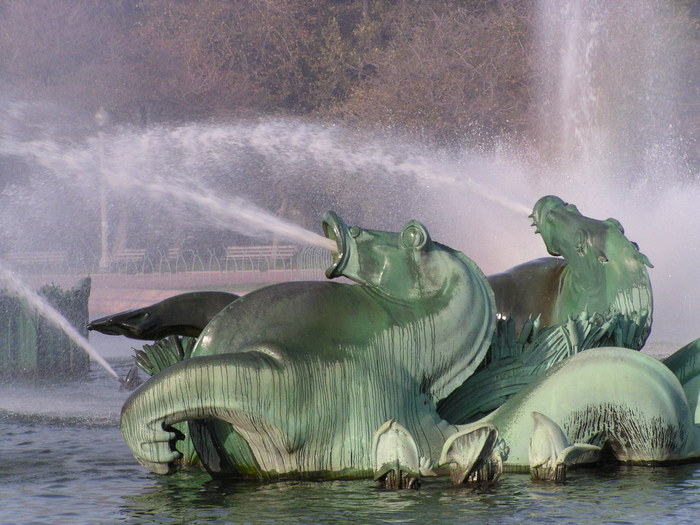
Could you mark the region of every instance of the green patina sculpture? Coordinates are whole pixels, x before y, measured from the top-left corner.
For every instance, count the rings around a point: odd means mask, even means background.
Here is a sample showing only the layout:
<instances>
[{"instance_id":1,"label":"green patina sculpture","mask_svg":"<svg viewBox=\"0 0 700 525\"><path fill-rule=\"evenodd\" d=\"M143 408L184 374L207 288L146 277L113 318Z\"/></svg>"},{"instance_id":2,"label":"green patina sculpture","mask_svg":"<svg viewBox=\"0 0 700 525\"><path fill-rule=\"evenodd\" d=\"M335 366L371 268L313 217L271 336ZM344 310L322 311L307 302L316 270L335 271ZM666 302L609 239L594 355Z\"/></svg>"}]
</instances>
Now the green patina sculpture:
<instances>
[{"instance_id":1,"label":"green patina sculpture","mask_svg":"<svg viewBox=\"0 0 700 525\"><path fill-rule=\"evenodd\" d=\"M648 465L676 463L700 459L700 432L680 382L671 370L653 357L627 349L606 347L583 352L553 367L495 411L479 421L468 425L447 440L440 462L450 464L455 472L488 471L489 464L502 462L505 470L530 470L532 478L562 481L568 465L597 462L604 453L623 463ZM492 436L489 441L483 440L482 435ZM473 458L472 462L464 461L465 457Z\"/></svg>"},{"instance_id":2,"label":"green patina sculpture","mask_svg":"<svg viewBox=\"0 0 700 525\"><path fill-rule=\"evenodd\" d=\"M89 357L84 350L80 348L61 330L45 319L23 300L13 294L0 291L0 378L57 378L76 379L83 378L88 374L90 367ZM78 330L87 336L85 328L88 318L88 304L91 287L91 278L83 278L73 288L66 290L54 285L44 285L38 290L38 294L60 313Z\"/></svg>"},{"instance_id":3,"label":"green patina sculpture","mask_svg":"<svg viewBox=\"0 0 700 525\"><path fill-rule=\"evenodd\" d=\"M394 417L416 438L418 456L436 459L446 438L457 429L439 418L434 406L467 378L482 360L491 340L496 317L493 293L479 268L461 253L432 241L426 229L416 221L409 222L399 234L348 227L331 211L324 216L324 232L339 245L333 264L326 272L329 278L345 276L358 285L323 282L286 283L263 288L234 301L213 318L200 335L190 357L157 373L127 400L122 411L121 431L137 460L153 472L168 473L179 454L170 447L179 435L170 426L187 420L199 458L212 475L263 477L330 478L372 476L377 458L372 457L373 432Z\"/></svg>"},{"instance_id":4,"label":"green patina sculpture","mask_svg":"<svg viewBox=\"0 0 700 525\"><path fill-rule=\"evenodd\" d=\"M530 318L540 317L540 329L565 324L571 316L577 316L585 310L609 316L619 313L629 317L645 313L639 336L634 342L636 349L640 349L650 332L652 299L650 281L645 267L653 267L636 245L625 237L623 227L616 219L598 220L583 216L575 206L551 195L538 200L531 215L536 232L541 235L548 253L554 257L537 259L512 268L502 273L489 276L489 282L495 292L499 317L514 319L517 327L522 327Z\"/></svg>"},{"instance_id":5,"label":"green patina sculpture","mask_svg":"<svg viewBox=\"0 0 700 525\"><path fill-rule=\"evenodd\" d=\"M153 341L173 335L191 337L198 337L203 329L215 315L240 296L231 293L215 291L201 291L181 294L171 297L147 307L134 309L103 317L93 321L87 325L88 330L94 330L109 335L120 335L139 340L149 340Z\"/></svg>"},{"instance_id":6,"label":"green patina sculpture","mask_svg":"<svg viewBox=\"0 0 700 525\"><path fill-rule=\"evenodd\" d=\"M688 400L691 412L693 413L695 422L700 424L700 339L696 339L683 347L662 361L678 378L682 386Z\"/></svg>"},{"instance_id":7,"label":"green patina sculpture","mask_svg":"<svg viewBox=\"0 0 700 525\"><path fill-rule=\"evenodd\" d=\"M132 309L100 318L89 323L86 328L110 335L119 335L139 340L151 340L155 343L144 345L141 350L135 349L135 359L137 366L151 376L178 362L190 357L195 340L212 318L226 306L238 298L236 294L218 291L198 291L180 294L142 308ZM183 454L178 463L184 465L198 465L199 461L190 437L187 422L173 425L177 431L183 432L184 437L179 444L179 451Z\"/></svg>"},{"instance_id":8,"label":"green patina sculpture","mask_svg":"<svg viewBox=\"0 0 700 525\"><path fill-rule=\"evenodd\" d=\"M576 207L554 196L545 196L535 204L532 215L533 223L552 257L534 260L487 278L495 293L499 319L493 342L481 367L438 406L440 415L453 423L461 424L476 420L495 409L553 365L583 350L604 346L612 346L641 349L650 332L652 320L652 293L647 269L651 264L634 243L627 239L619 222L614 219L598 220L583 216Z\"/></svg>"},{"instance_id":9,"label":"green patina sculpture","mask_svg":"<svg viewBox=\"0 0 700 525\"><path fill-rule=\"evenodd\" d=\"M136 354L140 366L154 376L126 402L122 414L122 432L137 459L153 472L170 472L179 454L170 447L186 430L203 464L213 476L284 477L311 479L373 476L389 488L416 488L422 475L430 475L440 450L440 464L451 467L453 483L496 480L504 470L530 469L533 478L562 481L569 465L594 462L607 454L622 462L647 464L668 463L700 459L700 438L695 416L700 379L700 343L692 342L662 363L625 348L587 349L611 344L639 349L650 331L652 299L646 267L651 266L615 220L599 221L582 216L576 208L551 195L539 200L531 216L551 255L563 255L564 259L540 259L489 278L496 298L476 266L461 254L431 241L423 226L412 220L400 234L348 228L333 213L326 214L323 231L339 245L327 277L346 276L359 284L287 283L264 288L235 300L218 313L209 291L196 296L193 304L175 297L160 304L94 321L91 328L130 336L182 332L182 313L198 303L208 303L196 321L185 323L197 341L159 341ZM468 425L455 425L501 406L498 410Z\"/></svg>"}]
</instances>

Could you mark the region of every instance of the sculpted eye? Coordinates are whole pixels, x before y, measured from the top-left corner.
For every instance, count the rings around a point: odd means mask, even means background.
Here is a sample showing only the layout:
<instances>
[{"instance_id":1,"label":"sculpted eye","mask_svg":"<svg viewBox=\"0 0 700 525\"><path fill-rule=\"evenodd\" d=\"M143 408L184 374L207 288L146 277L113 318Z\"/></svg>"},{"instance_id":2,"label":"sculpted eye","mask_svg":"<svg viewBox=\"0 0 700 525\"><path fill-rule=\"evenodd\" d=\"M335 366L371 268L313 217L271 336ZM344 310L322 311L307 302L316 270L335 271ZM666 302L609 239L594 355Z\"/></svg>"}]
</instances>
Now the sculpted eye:
<instances>
[{"instance_id":1,"label":"sculpted eye","mask_svg":"<svg viewBox=\"0 0 700 525\"><path fill-rule=\"evenodd\" d=\"M150 318L150 312L138 311L128 317L129 321L132 322L141 322Z\"/></svg>"},{"instance_id":2,"label":"sculpted eye","mask_svg":"<svg viewBox=\"0 0 700 525\"><path fill-rule=\"evenodd\" d=\"M422 248L425 244L428 238L427 232L417 223L413 223L406 226L402 232L401 237L401 241L404 247L414 249Z\"/></svg>"},{"instance_id":3,"label":"sculpted eye","mask_svg":"<svg viewBox=\"0 0 700 525\"><path fill-rule=\"evenodd\" d=\"M355 238L359 235L361 231L359 227L355 226L353 226L349 228L349 233L351 237Z\"/></svg>"}]
</instances>

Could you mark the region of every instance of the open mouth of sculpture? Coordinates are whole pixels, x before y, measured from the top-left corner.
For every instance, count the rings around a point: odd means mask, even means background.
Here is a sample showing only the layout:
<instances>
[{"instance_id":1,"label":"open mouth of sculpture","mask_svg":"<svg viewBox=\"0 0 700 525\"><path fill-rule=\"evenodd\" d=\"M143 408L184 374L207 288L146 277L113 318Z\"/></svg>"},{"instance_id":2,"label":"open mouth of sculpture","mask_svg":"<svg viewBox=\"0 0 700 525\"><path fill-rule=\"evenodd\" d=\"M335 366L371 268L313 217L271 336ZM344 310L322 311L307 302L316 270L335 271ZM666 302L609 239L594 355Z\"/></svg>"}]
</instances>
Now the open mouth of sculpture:
<instances>
[{"instance_id":1,"label":"open mouth of sculpture","mask_svg":"<svg viewBox=\"0 0 700 525\"><path fill-rule=\"evenodd\" d=\"M531 226L534 226L536 234L541 234L541 228L543 228L544 223L556 197L547 196L538 200L534 207L532 212L529 216L532 220Z\"/></svg>"},{"instance_id":2,"label":"open mouth of sculpture","mask_svg":"<svg viewBox=\"0 0 700 525\"><path fill-rule=\"evenodd\" d=\"M122 335L122 330L121 332L111 318L114 316L106 316L90 322L87 325L87 329L91 331L99 331L107 335Z\"/></svg>"},{"instance_id":3,"label":"open mouth of sculpture","mask_svg":"<svg viewBox=\"0 0 700 525\"><path fill-rule=\"evenodd\" d=\"M564 210L569 205L557 197L552 195L541 198L535 205L532 213L529 217L532 219L532 226L535 227L535 233L541 235L548 251L553 257L562 255L552 247L552 231L549 220L552 210Z\"/></svg>"},{"instance_id":4,"label":"open mouth of sculpture","mask_svg":"<svg viewBox=\"0 0 700 525\"><path fill-rule=\"evenodd\" d=\"M89 330L93 330L101 332L107 335L121 335L121 333L113 324L109 322L112 316L108 317L102 317L88 323L87 328Z\"/></svg>"},{"instance_id":5,"label":"open mouth of sculpture","mask_svg":"<svg viewBox=\"0 0 700 525\"><path fill-rule=\"evenodd\" d=\"M333 262L325 273L328 278L334 278L342 275L342 271L347 263L347 249L348 227L340 217L334 211L328 211L324 214L322 225L324 234L327 238L336 242L337 250L332 253Z\"/></svg>"}]
</instances>

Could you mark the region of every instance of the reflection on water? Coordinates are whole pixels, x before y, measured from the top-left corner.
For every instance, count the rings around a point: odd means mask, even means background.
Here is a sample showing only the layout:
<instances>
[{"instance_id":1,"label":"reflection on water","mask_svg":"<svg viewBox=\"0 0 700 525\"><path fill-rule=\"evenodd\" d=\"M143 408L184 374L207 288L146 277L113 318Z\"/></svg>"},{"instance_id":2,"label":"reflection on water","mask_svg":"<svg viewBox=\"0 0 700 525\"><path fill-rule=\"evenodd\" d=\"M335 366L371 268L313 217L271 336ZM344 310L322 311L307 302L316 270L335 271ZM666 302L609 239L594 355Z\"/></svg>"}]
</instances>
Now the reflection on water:
<instances>
[{"instance_id":1,"label":"reflection on water","mask_svg":"<svg viewBox=\"0 0 700 525\"><path fill-rule=\"evenodd\" d=\"M572 471L567 485L532 483L526 475L508 475L495 485L479 488L452 488L447 478L425 480L421 490L392 492L377 489L372 481L254 483L217 481L196 469L165 477L150 475L135 462L118 432L114 410L127 394L117 392L112 379L100 370L90 381L76 385L39 389L31 396L45 396L44 410L36 405L33 412L17 413L20 402L9 396L30 397L30 389L2 386L0 396L0 523L43 523L47 524L108 523L519 523L696 523L700 512L700 465L684 465L672 468L618 468ZM57 417L48 417L53 406L66 411L73 402L75 413ZM97 406L105 404L105 413Z\"/></svg>"}]
</instances>

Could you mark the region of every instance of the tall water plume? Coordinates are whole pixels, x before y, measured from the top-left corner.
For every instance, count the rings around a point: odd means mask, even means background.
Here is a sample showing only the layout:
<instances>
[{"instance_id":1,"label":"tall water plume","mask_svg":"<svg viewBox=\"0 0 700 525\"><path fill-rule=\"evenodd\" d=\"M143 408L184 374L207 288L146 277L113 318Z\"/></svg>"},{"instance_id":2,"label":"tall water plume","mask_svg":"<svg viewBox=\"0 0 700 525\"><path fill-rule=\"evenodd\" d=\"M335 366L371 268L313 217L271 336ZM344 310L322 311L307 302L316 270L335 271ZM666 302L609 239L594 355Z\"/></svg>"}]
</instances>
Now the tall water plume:
<instances>
[{"instance_id":1,"label":"tall water plume","mask_svg":"<svg viewBox=\"0 0 700 525\"><path fill-rule=\"evenodd\" d=\"M567 167L577 166L585 177L616 178L625 184L634 179L656 180L666 178L678 179L679 161L683 139L678 133L680 88L683 63L682 27L671 3L653 0L643 2L624 0L618 2L541 0L538 4L541 81L543 116L541 123L544 140L549 143L550 152Z\"/></svg>"},{"instance_id":2,"label":"tall water plume","mask_svg":"<svg viewBox=\"0 0 700 525\"><path fill-rule=\"evenodd\" d=\"M674 3L656 0L611 2L540 0L538 5L541 80L541 149L556 169L546 178L550 191L578 204L585 213L599 217L611 214L622 220L630 237L637 241L656 267L651 273L656 302L654 337L681 341L700 336L694 326L700 304L700 283L695 266L700 255L696 206L700 192L696 184L697 175L686 160L686 149L694 138L682 134L680 101L686 56L683 44L688 27Z\"/></svg>"}]
</instances>

